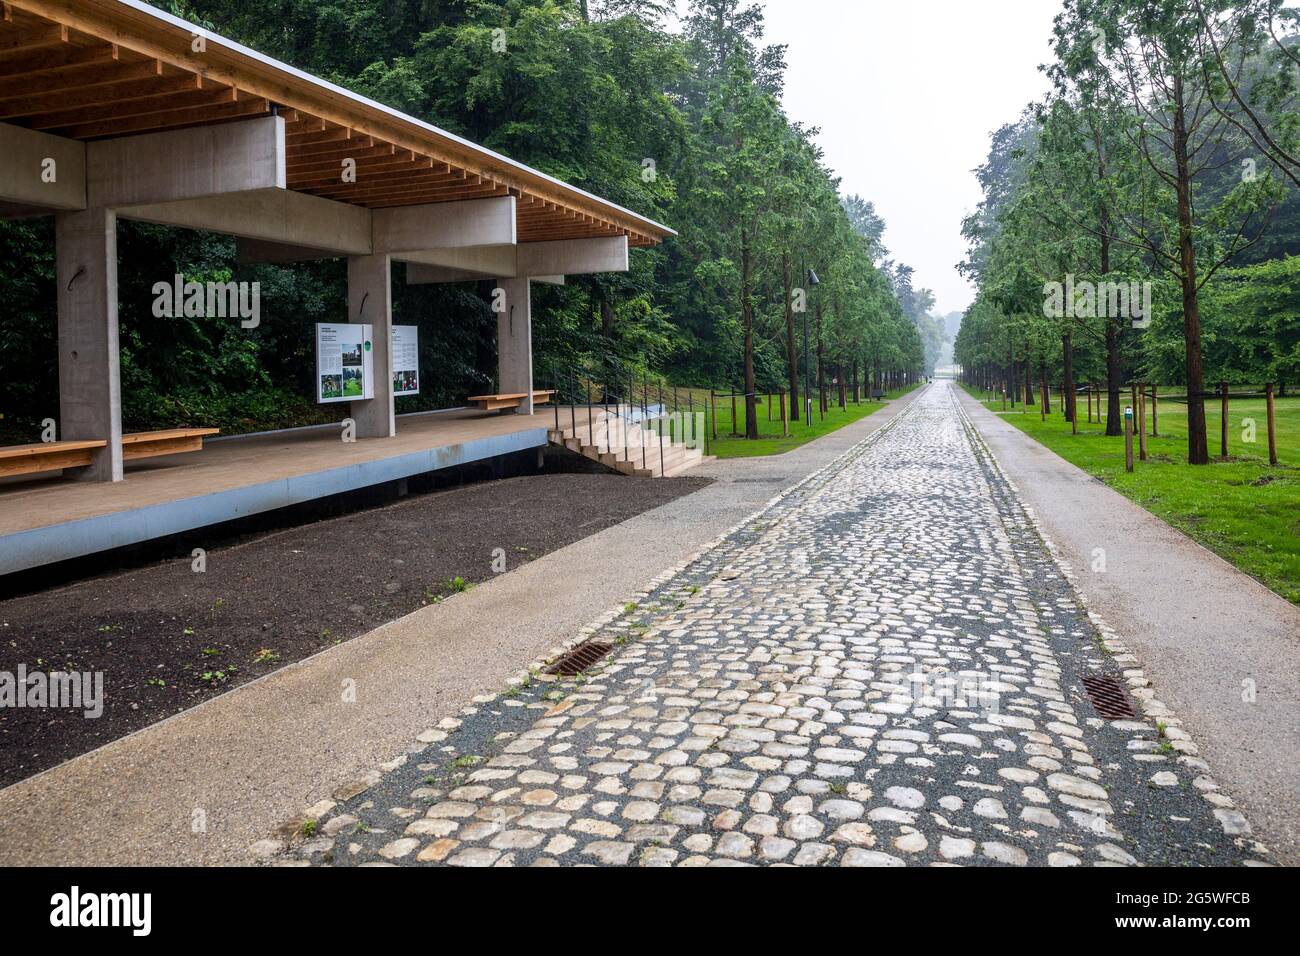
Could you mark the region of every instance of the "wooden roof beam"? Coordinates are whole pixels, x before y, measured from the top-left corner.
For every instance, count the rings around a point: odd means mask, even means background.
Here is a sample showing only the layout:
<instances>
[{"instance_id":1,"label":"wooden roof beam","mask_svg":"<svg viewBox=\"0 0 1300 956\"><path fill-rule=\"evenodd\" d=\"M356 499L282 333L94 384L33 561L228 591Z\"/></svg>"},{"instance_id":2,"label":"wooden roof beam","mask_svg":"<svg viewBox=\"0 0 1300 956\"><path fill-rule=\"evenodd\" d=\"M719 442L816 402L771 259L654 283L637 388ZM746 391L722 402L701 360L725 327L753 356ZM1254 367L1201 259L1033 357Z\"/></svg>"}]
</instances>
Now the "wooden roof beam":
<instances>
[{"instance_id":1,"label":"wooden roof beam","mask_svg":"<svg viewBox=\"0 0 1300 956\"><path fill-rule=\"evenodd\" d=\"M60 46L70 42L70 32L67 26L60 24L49 25L17 30L0 37L0 66L8 56Z\"/></svg>"},{"instance_id":2,"label":"wooden roof beam","mask_svg":"<svg viewBox=\"0 0 1300 956\"><path fill-rule=\"evenodd\" d=\"M22 74L0 78L0 101L30 94L38 81L40 90L47 92L84 89L140 79L157 78L163 75L161 61L147 60L130 63L114 61L92 64L84 68L80 65L60 68L52 72L49 77L39 77L34 74Z\"/></svg>"},{"instance_id":3,"label":"wooden roof beam","mask_svg":"<svg viewBox=\"0 0 1300 956\"><path fill-rule=\"evenodd\" d=\"M31 51L3 62L3 77L6 81L19 77L47 73L78 66L90 66L120 60L120 50L116 45L96 46L68 46Z\"/></svg>"},{"instance_id":4,"label":"wooden roof beam","mask_svg":"<svg viewBox=\"0 0 1300 956\"><path fill-rule=\"evenodd\" d=\"M304 113L295 109L283 111L282 113L286 118L286 135L296 135L309 132L320 132L326 130L328 127L324 120Z\"/></svg>"},{"instance_id":5,"label":"wooden roof beam","mask_svg":"<svg viewBox=\"0 0 1300 956\"><path fill-rule=\"evenodd\" d=\"M477 192L468 190L459 194L437 194L428 196L414 195L382 199L368 200L362 203L370 208L390 208L396 206L427 205L464 200L500 198L508 198L503 188L499 188L489 191L485 191L482 186Z\"/></svg>"},{"instance_id":6,"label":"wooden roof beam","mask_svg":"<svg viewBox=\"0 0 1300 956\"><path fill-rule=\"evenodd\" d=\"M336 166L330 169L289 175L286 182L289 188L308 190L361 186L413 179L427 181L437 175L434 162L429 158L409 160L374 166L358 167L355 182L342 182L340 168Z\"/></svg>"},{"instance_id":7,"label":"wooden roof beam","mask_svg":"<svg viewBox=\"0 0 1300 956\"><path fill-rule=\"evenodd\" d=\"M291 147L353 141L354 131L347 127L332 126L320 131L301 133L286 133L286 146Z\"/></svg>"},{"instance_id":8,"label":"wooden roof beam","mask_svg":"<svg viewBox=\"0 0 1300 956\"><path fill-rule=\"evenodd\" d=\"M254 98L221 104L186 108L129 119L87 123L61 128L58 134L72 138L94 138L157 131L189 125L202 124L269 114L270 104L266 99Z\"/></svg>"},{"instance_id":9,"label":"wooden roof beam","mask_svg":"<svg viewBox=\"0 0 1300 956\"><path fill-rule=\"evenodd\" d=\"M61 111L104 104L122 103L169 93L202 89L202 79L192 73L174 77L162 77L152 76L143 80L122 81L83 88L78 87L56 92L42 92L0 100L0 120L9 119L57 110Z\"/></svg>"},{"instance_id":10,"label":"wooden roof beam","mask_svg":"<svg viewBox=\"0 0 1300 956\"><path fill-rule=\"evenodd\" d=\"M403 205L419 205L465 199L492 198L505 195L502 190L483 186L459 188L455 187L420 187L417 183L403 186L374 190L364 195L356 195L344 198L332 197L339 201L368 205L381 202L393 202Z\"/></svg>"},{"instance_id":11,"label":"wooden roof beam","mask_svg":"<svg viewBox=\"0 0 1300 956\"><path fill-rule=\"evenodd\" d=\"M236 90L228 87L223 89L195 89L127 100L120 102L113 101L42 114L26 124L29 128L43 130L94 122L154 115L186 108L236 102Z\"/></svg>"},{"instance_id":12,"label":"wooden roof beam","mask_svg":"<svg viewBox=\"0 0 1300 956\"><path fill-rule=\"evenodd\" d=\"M438 181L435 177L421 177L386 182L378 181L372 184L350 184L312 189L312 194L338 201L354 202L376 197L403 194L431 194L446 195L454 197L471 194L495 194L493 187L460 185L453 181Z\"/></svg>"},{"instance_id":13,"label":"wooden roof beam","mask_svg":"<svg viewBox=\"0 0 1300 956\"><path fill-rule=\"evenodd\" d=\"M373 163L383 163L416 159L409 151L399 151L390 144L379 144L374 146L361 149L339 149L299 156L297 150L287 153L287 169L290 174L297 172L327 171L340 168L343 160L350 158L357 160L359 167Z\"/></svg>"}]
</instances>

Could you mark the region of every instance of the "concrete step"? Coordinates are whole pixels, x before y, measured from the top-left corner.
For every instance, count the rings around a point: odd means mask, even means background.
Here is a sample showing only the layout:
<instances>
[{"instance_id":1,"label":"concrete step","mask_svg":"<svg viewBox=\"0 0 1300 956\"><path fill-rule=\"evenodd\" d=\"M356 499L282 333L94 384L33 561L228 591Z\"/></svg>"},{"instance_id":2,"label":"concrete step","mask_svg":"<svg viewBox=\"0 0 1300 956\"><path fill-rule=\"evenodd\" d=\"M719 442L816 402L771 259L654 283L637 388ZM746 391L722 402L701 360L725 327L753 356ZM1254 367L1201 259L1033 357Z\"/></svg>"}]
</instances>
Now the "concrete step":
<instances>
[{"instance_id":1,"label":"concrete step","mask_svg":"<svg viewBox=\"0 0 1300 956\"><path fill-rule=\"evenodd\" d=\"M611 417L600 421L580 422L577 429L561 420L561 427L548 429L548 436L553 443L626 474L648 477L669 476L680 473L700 463L703 459L702 450L689 448L684 444L671 442L665 437L661 448L659 436L650 429L645 429L644 442L633 424L625 434L632 443L625 449L617 440L610 451L609 438L623 439L625 435L622 421Z\"/></svg>"},{"instance_id":2,"label":"concrete step","mask_svg":"<svg viewBox=\"0 0 1300 956\"><path fill-rule=\"evenodd\" d=\"M705 461L704 457L699 450L693 450L692 454L667 469L665 473L664 477L675 477L697 467Z\"/></svg>"}]
</instances>

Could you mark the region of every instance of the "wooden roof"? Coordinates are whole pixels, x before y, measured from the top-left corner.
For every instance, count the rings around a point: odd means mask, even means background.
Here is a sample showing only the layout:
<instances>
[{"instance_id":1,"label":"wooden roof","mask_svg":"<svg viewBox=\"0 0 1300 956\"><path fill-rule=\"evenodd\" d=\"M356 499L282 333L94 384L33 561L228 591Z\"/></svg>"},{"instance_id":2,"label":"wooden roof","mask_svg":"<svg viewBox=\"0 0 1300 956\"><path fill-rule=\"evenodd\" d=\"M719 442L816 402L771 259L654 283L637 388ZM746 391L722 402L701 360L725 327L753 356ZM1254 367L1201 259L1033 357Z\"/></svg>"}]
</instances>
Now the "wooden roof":
<instances>
[{"instance_id":1,"label":"wooden roof","mask_svg":"<svg viewBox=\"0 0 1300 956\"><path fill-rule=\"evenodd\" d=\"M512 195L518 198L518 242L626 235L631 246L655 246L674 230L447 132L276 61L135 0L0 0L0 121L78 140L116 137L280 113L286 120L287 186L291 189L370 208ZM356 183L342 182L343 159L356 160Z\"/></svg>"}]
</instances>

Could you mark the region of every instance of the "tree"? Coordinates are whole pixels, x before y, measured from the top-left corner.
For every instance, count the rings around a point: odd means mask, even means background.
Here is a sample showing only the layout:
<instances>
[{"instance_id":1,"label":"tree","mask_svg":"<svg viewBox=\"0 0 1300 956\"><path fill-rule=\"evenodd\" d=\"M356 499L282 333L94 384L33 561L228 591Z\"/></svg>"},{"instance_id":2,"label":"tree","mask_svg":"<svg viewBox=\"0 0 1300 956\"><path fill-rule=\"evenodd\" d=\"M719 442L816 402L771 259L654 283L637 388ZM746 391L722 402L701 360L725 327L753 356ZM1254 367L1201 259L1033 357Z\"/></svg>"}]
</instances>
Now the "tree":
<instances>
[{"instance_id":1,"label":"tree","mask_svg":"<svg viewBox=\"0 0 1300 956\"><path fill-rule=\"evenodd\" d=\"M747 438L758 439L758 429L754 356L755 334L754 314L755 256L763 241L764 217L770 199L769 186L779 171L778 161L784 124L772 98L756 87L748 65L739 48L730 59L726 79L711 99L700 131L705 142L702 167L706 176L700 185L704 203L714 209L724 239L738 257L736 283L741 327Z\"/></svg>"},{"instance_id":2,"label":"tree","mask_svg":"<svg viewBox=\"0 0 1300 956\"><path fill-rule=\"evenodd\" d=\"M868 241L868 249L871 260L875 263L888 257L889 253L883 242L883 235L886 228L886 222L877 212L873 203L854 193L843 200L843 205L853 230Z\"/></svg>"},{"instance_id":3,"label":"tree","mask_svg":"<svg viewBox=\"0 0 1300 956\"><path fill-rule=\"evenodd\" d=\"M1208 464L1199 294L1203 285L1244 246L1259 238L1268 222L1263 210L1273 196L1268 176L1243 181L1227 192L1213 195L1200 178L1232 150L1231 125L1213 105L1200 16L1183 0L1067 0L1064 16L1082 30L1090 27L1097 41L1093 47L1101 79L1114 97L1125 97L1136 119L1128 133L1147 175L1131 170L1130 179L1150 201L1123 222L1132 238L1141 244L1158 268L1168 270L1178 281L1182 301L1185 373L1188 402L1188 461L1193 464Z\"/></svg>"}]
</instances>

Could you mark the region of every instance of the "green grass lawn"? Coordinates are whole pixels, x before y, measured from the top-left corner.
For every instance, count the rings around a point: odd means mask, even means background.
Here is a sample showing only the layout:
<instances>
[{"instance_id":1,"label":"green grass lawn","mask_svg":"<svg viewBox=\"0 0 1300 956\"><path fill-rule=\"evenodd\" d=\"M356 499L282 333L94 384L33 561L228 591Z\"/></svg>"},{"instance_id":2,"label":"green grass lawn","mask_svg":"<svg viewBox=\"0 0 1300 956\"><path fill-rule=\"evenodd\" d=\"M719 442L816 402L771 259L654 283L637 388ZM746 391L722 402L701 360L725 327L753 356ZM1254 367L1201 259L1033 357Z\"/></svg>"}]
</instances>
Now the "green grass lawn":
<instances>
[{"instance_id":1,"label":"green grass lawn","mask_svg":"<svg viewBox=\"0 0 1300 956\"><path fill-rule=\"evenodd\" d=\"M759 440L744 439L745 410L743 397L736 398L736 414L733 420L731 398L717 398L717 440L710 439L709 453L720 458L733 458L777 455L791 450L809 441L855 422L881 408L884 403L877 401L865 401L855 405L850 401L846 409L839 409L836 396L832 394L832 402L824 417L819 414L814 398L813 421L811 428L801 421L789 423L789 435L783 435L780 413L779 398L770 396L772 421L768 421L769 395L759 394L758 399ZM889 399L898 398L918 387L914 385L886 393ZM695 389L693 393L698 403L708 403L708 391ZM687 390L683 389L679 393L684 397Z\"/></svg>"},{"instance_id":2,"label":"green grass lawn","mask_svg":"<svg viewBox=\"0 0 1300 956\"><path fill-rule=\"evenodd\" d=\"M1035 407L1003 411L1001 398L990 401L975 390L966 389L996 413L1062 457L1106 483L1293 602L1300 605L1300 398L1280 398L1274 403L1279 467L1269 467L1264 399L1230 401L1228 458L1219 458L1221 415L1218 399L1206 400L1207 424L1212 464L1194 467L1186 464L1186 405L1162 401L1158 405L1159 437L1150 437L1150 411L1148 407L1148 461L1138 461L1135 435L1135 471L1125 472L1124 437L1105 437L1103 423L1087 424L1087 405L1080 395L1078 435L1074 435L1059 410L1059 398L1054 394L1054 413L1044 421ZM1247 418L1255 421L1254 442L1248 441ZM1182 390L1169 386L1168 393L1177 394Z\"/></svg>"}]
</instances>

